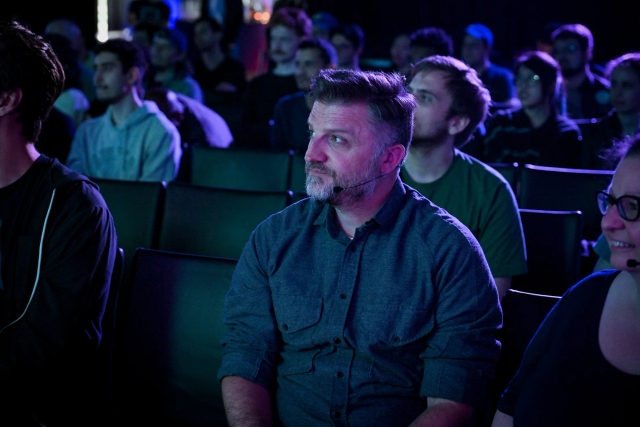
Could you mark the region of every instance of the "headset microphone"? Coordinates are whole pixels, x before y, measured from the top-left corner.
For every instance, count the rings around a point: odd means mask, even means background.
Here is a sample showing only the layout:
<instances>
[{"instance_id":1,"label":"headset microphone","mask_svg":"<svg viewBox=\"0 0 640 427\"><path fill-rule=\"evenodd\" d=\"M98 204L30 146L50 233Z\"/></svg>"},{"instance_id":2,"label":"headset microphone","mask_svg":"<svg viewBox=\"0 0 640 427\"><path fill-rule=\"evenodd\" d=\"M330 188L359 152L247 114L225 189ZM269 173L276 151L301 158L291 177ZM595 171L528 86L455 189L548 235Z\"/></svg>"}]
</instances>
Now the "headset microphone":
<instances>
[{"instance_id":1,"label":"headset microphone","mask_svg":"<svg viewBox=\"0 0 640 427\"><path fill-rule=\"evenodd\" d=\"M634 260L635 259L630 259L628 260L627 261L627 266L633 268L639 266L640 266L640 261Z\"/></svg>"},{"instance_id":2,"label":"headset microphone","mask_svg":"<svg viewBox=\"0 0 640 427\"><path fill-rule=\"evenodd\" d=\"M383 174L379 176L361 183L348 187L334 186L333 188L333 192L337 194L345 190L353 188L364 185L368 183L376 180L386 176L388 174Z\"/></svg>"}]
</instances>

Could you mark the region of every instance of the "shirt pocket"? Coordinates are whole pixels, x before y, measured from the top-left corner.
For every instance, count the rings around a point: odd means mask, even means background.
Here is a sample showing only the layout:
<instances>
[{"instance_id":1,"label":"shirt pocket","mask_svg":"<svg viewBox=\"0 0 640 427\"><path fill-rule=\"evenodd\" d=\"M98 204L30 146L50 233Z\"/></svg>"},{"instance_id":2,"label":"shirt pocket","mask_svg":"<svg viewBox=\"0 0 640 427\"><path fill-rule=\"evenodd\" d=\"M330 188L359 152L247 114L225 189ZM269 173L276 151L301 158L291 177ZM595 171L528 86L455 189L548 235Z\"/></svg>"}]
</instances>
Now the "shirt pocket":
<instances>
[{"instance_id":1,"label":"shirt pocket","mask_svg":"<svg viewBox=\"0 0 640 427\"><path fill-rule=\"evenodd\" d=\"M323 306L323 302L322 298L307 297L277 294L273 294L273 302L277 326L282 336L285 346L290 346L294 347L298 350L303 350L313 348L312 334L321 318Z\"/></svg>"},{"instance_id":2,"label":"shirt pocket","mask_svg":"<svg viewBox=\"0 0 640 427\"><path fill-rule=\"evenodd\" d=\"M404 346L418 341L432 331L434 323L433 319L428 310L401 304L381 304L377 305L368 305L361 309L360 319L354 323L362 328L363 336L370 345L395 348Z\"/></svg>"}]
</instances>

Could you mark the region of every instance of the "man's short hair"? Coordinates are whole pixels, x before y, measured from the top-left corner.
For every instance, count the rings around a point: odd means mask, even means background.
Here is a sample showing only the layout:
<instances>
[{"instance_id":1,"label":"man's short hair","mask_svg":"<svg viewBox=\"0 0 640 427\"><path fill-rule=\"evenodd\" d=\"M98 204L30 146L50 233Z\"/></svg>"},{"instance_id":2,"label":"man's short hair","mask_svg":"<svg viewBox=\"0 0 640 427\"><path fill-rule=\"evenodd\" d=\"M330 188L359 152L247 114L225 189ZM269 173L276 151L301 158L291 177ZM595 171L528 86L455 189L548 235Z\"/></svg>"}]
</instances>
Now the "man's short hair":
<instances>
[{"instance_id":1,"label":"man's short hair","mask_svg":"<svg viewBox=\"0 0 640 427\"><path fill-rule=\"evenodd\" d=\"M516 58L514 65L514 69L517 74L520 67L525 67L529 69L539 76L543 93L550 100L559 95L561 88L561 73L558 65L554 58L545 52L537 51L527 51Z\"/></svg>"},{"instance_id":2,"label":"man's short hair","mask_svg":"<svg viewBox=\"0 0 640 427\"><path fill-rule=\"evenodd\" d=\"M626 67L631 69L638 77L640 80L640 52L631 52L618 57L613 59L607 63L605 70L605 77L609 80L611 80L611 76L614 70L621 67Z\"/></svg>"},{"instance_id":3,"label":"man's short hair","mask_svg":"<svg viewBox=\"0 0 640 427\"><path fill-rule=\"evenodd\" d=\"M354 23L346 23L337 26L331 33L331 37L337 34L344 36L353 46L356 50L364 47L365 41L365 35L363 30L358 24Z\"/></svg>"},{"instance_id":4,"label":"man's short hair","mask_svg":"<svg viewBox=\"0 0 640 427\"><path fill-rule=\"evenodd\" d=\"M304 10L294 7L281 7L272 16L268 24L268 29L270 30L277 26L284 26L293 30L299 37L304 39L312 37L312 22L311 20Z\"/></svg>"},{"instance_id":5,"label":"man's short hair","mask_svg":"<svg viewBox=\"0 0 640 427\"><path fill-rule=\"evenodd\" d=\"M337 53L333 45L328 41L323 39L315 38L311 38L300 42L297 49L299 50L308 49L314 49L318 50L323 61L326 66L333 65L337 65L338 61L337 57Z\"/></svg>"},{"instance_id":6,"label":"man's short hair","mask_svg":"<svg viewBox=\"0 0 640 427\"><path fill-rule=\"evenodd\" d=\"M220 22L216 19L212 17L208 16L205 15L198 18L194 21L194 26L202 22L207 23L213 32L222 32L223 28Z\"/></svg>"},{"instance_id":7,"label":"man's short hair","mask_svg":"<svg viewBox=\"0 0 640 427\"><path fill-rule=\"evenodd\" d=\"M64 71L51 46L41 37L16 22L0 23L0 93L5 93L19 88L22 92L22 98L18 108L19 120L23 128L22 135L30 141L36 142L40 134L43 122L47 117L55 101L63 90L65 79Z\"/></svg>"},{"instance_id":8,"label":"man's short hair","mask_svg":"<svg viewBox=\"0 0 640 427\"><path fill-rule=\"evenodd\" d=\"M146 71L147 63L143 49L133 42L123 39L110 39L103 43L96 46L94 53L97 55L103 52L109 52L116 55L122 65L123 72L128 72L131 68L136 67L140 69L142 75Z\"/></svg>"},{"instance_id":9,"label":"man's short hair","mask_svg":"<svg viewBox=\"0 0 640 427\"><path fill-rule=\"evenodd\" d=\"M414 111L417 105L415 98L405 91L405 78L399 74L373 71L337 70L324 69L313 79L310 89L310 93L314 100L328 105L362 103L367 104L373 126L377 128L375 132L384 136L379 139L376 154L380 154L384 148L397 143L402 144L405 148L405 159L412 138Z\"/></svg>"},{"instance_id":10,"label":"man's short hair","mask_svg":"<svg viewBox=\"0 0 640 427\"><path fill-rule=\"evenodd\" d=\"M434 49L437 55L446 56L453 56L453 41L450 35L443 29L435 27L426 27L414 31L410 36L410 46L428 47Z\"/></svg>"},{"instance_id":11,"label":"man's short hair","mask_svg":"<svg viewBox=\"0 0 640 427\"><path fill-rule=\"evenodd\" d=\"M494 39L492 31L486 26L480 23L473 23L465 28L465 34L477 39L484 41L485 45L488 47L493 47Z\"/></svg>"},{"instance_id":12,"label":"man's short hair","mask_svg":"<svg viewBox=\"0 0 640 427\"><path fill-rule=\"evenodd\" d=\"M594 45L593 37L591 31L584 25L578 23L576 24L566 24L561 26L554 31L551 36L552 43L559 39L577 39L583 51L586 51L589 61L592 57Z\"/></svg>"},{"instance_id":13,"label":"man's short hair","mask_svg":"<svg viewBox=\"0 0 640 427\"><path fill-rule=\"evenodd\" d=\"M469 118L469 124L464 130L455 136L454 143L455 147L461 147L467 143L475 130L486 119L491 101L490 93L478 76L476 71L461 61L450 56L435 55L425 58L417 62L413 67L409 77L409 83L419 73L423 72L440 71L447 74L446 87L452 98L452 101L448 117L463 116Z\"/></svg>"}]
</instances>

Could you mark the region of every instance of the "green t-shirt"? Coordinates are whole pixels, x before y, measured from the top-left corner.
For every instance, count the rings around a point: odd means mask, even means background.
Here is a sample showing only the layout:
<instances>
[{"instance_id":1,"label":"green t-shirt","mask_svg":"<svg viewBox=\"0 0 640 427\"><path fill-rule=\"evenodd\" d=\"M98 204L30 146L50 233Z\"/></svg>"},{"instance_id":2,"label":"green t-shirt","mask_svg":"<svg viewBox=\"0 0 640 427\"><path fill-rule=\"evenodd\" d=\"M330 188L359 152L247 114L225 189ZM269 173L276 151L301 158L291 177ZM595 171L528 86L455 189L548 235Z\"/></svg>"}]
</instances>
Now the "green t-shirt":
<instances>
[{"instance_id":1,"label":"green t-shirt","mask_svg":"<svg viewBox=\"0 0 640 427\"><path fill-rule=\"evenodd\" d=\"M418 191L428 199L455 217L470 230L479 242L494 277L509 277L527 273L527 267L523 232L515 197L507 181L494 169L465 153L455 150L454 160L444 175L435 182L424 184L415 182L402 167L401 177L404 182Z\"/></svg>"}]
</instances>

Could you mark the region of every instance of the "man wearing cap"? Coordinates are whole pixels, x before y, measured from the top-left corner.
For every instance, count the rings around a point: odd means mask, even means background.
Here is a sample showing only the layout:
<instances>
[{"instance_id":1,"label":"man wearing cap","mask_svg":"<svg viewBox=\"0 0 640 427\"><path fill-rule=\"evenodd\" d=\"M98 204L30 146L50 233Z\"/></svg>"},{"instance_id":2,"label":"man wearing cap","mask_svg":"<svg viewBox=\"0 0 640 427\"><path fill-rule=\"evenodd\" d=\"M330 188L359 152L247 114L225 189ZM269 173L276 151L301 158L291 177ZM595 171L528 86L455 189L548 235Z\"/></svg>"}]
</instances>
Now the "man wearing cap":
<instances>
[{"instance_id":1,"label":"man wearing cap","mask_svg":"<svg viewBox=\"0 0 640 427\"><path fill-rule=\"evenodd\" d=\"M494 43L493 35L490 29L484 25L479 23L475 23L466 27L461 50L461 59L477 72L484 85L489 89L492 101L492 108L510 108L516 106L518 101L514 89L514 77L512 72L506 68L491 63L490 58L490 54Z\"/></svg>"},{"instance_id":2,"label":"man wearing cap","mask_svg":"<svg viewBox=\"0 0 640 427\"><path fill-rule=\"evenodd\" d=\"M196 80L191 77L192 71L191 67L187 59L187 39L185 35L178 30L169 28L163 28L156 32L151 45L150 56L151 62L154 68L154 75L150 82L150 86L156 87L158 86L166 88L194 99L200 102L204 102L203 92Z\"/></svg>"},{"instance_id":3,"label":"man wearing cap","mask_svg":"<svg viewBox=\"0 0 640 427\"><path fill-rule=\"evenodd\" d=\"M331 35L334 30L338 27L339 23L337 19L332 15L330 13L321 11L314 14L311 18L313 26L313 37L326 40L330 40Z\"/></svg>"}]
</instances>

